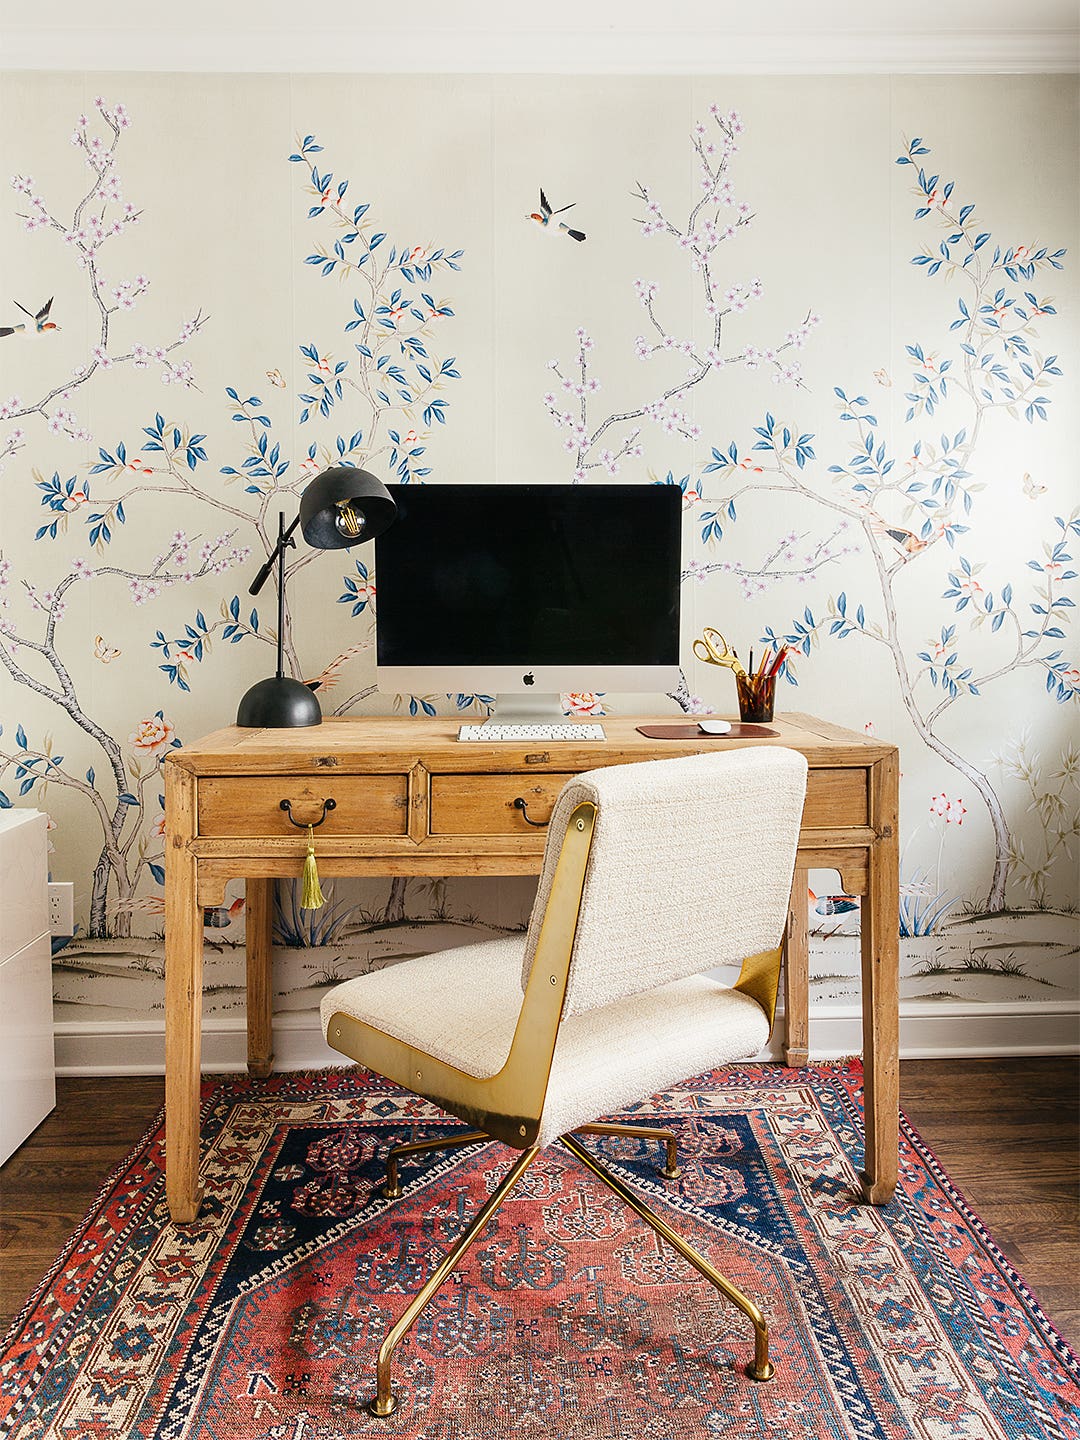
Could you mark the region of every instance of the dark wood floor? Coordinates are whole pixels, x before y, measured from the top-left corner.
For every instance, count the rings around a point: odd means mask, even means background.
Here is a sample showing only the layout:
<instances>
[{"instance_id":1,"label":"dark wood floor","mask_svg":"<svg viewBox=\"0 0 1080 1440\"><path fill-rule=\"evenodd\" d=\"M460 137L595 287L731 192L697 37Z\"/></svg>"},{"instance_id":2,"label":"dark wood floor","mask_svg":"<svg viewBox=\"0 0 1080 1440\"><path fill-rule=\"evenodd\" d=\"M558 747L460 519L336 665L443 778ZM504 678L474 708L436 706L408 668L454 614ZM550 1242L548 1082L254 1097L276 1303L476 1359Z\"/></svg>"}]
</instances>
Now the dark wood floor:
<instances>
[{"instance_id":1,"label":"dark wood floor","mask_svg":"<svg viewBox=\"0 0 1080 1440\"><path fill-rule=\"evenodd\" d=\"M1080 1174L1080 1061L1055 1057L1005 1060L909 1061L901 1065L902 1104L906 1113L1074 1349L1080 1351L1080 1210L1077 1197ZM93 1201L105 1176L122 1160L152 1122L163 1097L160 1079L124 1078L60 1080L57 1109L0 1171L0 1336Z\"/></svg>"}]
</instances>

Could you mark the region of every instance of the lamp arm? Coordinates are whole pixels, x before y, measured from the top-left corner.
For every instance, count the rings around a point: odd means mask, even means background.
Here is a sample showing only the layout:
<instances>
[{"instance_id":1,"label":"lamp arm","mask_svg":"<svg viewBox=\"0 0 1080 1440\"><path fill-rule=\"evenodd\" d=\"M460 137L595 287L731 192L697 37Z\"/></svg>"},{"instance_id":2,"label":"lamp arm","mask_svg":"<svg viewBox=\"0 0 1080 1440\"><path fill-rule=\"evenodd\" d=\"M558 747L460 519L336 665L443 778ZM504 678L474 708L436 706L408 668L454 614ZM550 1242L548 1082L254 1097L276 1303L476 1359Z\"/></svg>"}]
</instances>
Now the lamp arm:
<instances>
[{"instance_id":1,"label":"lamp arm","mask_svg":"<svg viewBox=\"0 0 1080 1440\"><path fill-rule=\"evenodd\" d=\"M283 557L284 550L294 542L290 539L299 522L300 518L298 513L287 529L279 529L279 536L274 548L249 587L248 593L253 596L259 593L279 559Z\"/></svg>"}]
</instances>

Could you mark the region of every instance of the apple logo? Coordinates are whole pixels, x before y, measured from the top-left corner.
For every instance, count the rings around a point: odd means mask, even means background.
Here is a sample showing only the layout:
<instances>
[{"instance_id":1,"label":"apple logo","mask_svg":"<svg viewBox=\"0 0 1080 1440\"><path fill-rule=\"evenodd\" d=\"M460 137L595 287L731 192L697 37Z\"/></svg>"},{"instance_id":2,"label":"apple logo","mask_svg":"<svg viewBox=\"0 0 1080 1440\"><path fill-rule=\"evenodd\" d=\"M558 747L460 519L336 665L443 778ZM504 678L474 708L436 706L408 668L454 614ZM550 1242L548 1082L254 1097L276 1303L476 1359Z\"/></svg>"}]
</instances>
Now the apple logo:
<instances>
[{"instance_id":1,"label":"apple logo","mask_svg":"<svg viewBox=\"0 0 1080 1440\"><path fill-rule=\"evenodd\" d=\"M535 682L535 678L533 672L525 673L522 678L523 684L527 686L532 686Z\"/></svg>"}]
</instances>

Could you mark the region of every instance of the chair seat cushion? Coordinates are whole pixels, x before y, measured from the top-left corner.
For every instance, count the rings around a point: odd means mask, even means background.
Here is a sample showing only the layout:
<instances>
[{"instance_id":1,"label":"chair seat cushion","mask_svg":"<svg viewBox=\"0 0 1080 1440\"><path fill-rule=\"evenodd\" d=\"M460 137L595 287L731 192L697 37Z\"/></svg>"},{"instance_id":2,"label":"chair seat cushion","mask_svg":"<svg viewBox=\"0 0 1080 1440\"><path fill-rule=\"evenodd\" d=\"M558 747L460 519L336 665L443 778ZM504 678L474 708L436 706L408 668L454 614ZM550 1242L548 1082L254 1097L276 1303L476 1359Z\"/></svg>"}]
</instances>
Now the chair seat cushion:
<instances>
[{"instance_id":1,"label":"chair seat cushion","mask_svg":"<svg viewBox=\"0 0 1080 1440\"><path fill-rule=\"evenodd\" d=\"M770 1023L755 1000L703 976L692 976L563 1020L559 1031L539 1137L540 1145L550 1145L561 1135L707 1069L755 1056L767 1041ZM386 967L336 986L323 997L321 1011L324 1034L334 1013L344 1012L480 1079L497 1074L508 1055L522 1001L520 973L526 940L522 935L461 947Z\"/></svg>"}]
</instances>

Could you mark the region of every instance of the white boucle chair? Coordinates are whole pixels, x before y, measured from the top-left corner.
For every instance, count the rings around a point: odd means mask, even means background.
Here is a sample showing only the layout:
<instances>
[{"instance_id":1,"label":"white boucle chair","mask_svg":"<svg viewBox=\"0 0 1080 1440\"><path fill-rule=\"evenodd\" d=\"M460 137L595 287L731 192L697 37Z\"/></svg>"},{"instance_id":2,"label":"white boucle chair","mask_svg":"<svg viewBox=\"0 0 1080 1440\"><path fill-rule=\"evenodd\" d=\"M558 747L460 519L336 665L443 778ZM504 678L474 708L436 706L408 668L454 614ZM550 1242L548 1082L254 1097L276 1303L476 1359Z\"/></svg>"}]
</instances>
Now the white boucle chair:
<instances>
[{"instance_id":1,"label":"white boucle chair","mask_svg":"<svg viewBox=\"0 0 1080 1440\"><path fill-rule=\"evenodd\" d=\"M778 746L759 746L597 769L567 782L552 813L539 887L526 935L452 949L379 970L334 987L321 1002L323 1027L330 1046L434 1102L476 1128L394 1148L387 1157L387 1195L399 1195L398 1160L407 1153L496 1139L521 1151L504 1180L392 1328L380 1348L371 1414L387 1417L397 1405L389 1384L392 1351L542 1148L558 1140L628 1204L753 1321L755 1333L754 1379L770 1379L767 1324L760 1311L576 1141L571 1131L653 1136L666 1144L665 1176L677 1177L676 1136L668 1130L591 1122L697 1073L758 1054L770 1034L807 772L804 756ZM729 963L742 966L734 988L709 979L704 972Z\"/></svg>"}]
</instances>

